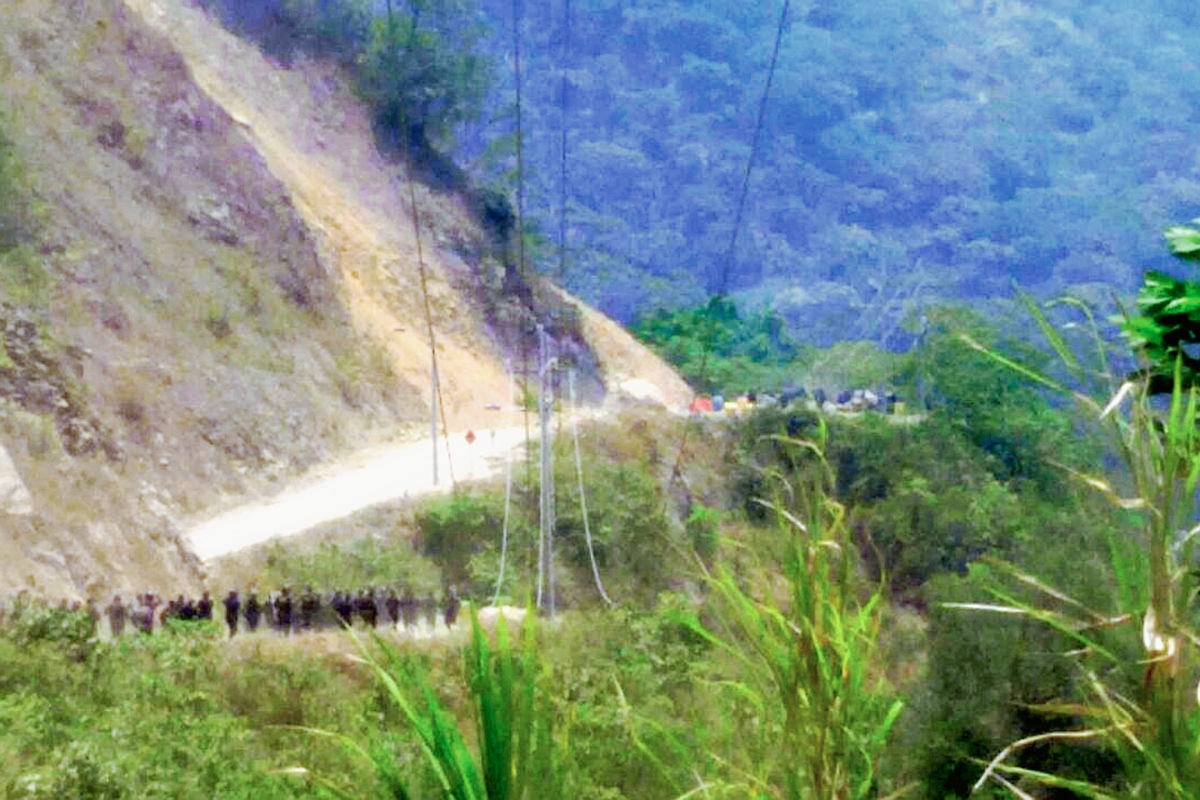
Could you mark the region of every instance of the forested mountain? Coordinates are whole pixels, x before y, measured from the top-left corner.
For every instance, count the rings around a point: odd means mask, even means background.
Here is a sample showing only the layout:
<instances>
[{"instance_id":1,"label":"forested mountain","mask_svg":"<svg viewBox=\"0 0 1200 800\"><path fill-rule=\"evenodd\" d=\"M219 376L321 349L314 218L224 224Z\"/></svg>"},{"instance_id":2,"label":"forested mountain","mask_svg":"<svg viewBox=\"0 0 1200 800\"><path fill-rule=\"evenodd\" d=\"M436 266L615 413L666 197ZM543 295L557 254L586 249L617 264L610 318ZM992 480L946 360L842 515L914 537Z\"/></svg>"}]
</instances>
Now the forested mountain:
<instances>
[{"instance_id":1,"label":"forested mountain","mask_svg":"<svg viewBox=\"0 0 1200 800\"><path fill-rule=\"evenodd\" d=\"M913 310L933 301L977 302L1008 293L1011 279L1043 296L1069 289L1093 299L1131 290L1146 266L1162 266L1161 232L1167 224L1195 216L1200 193L1196 143L1200 131L1197 6L1184 2L928 0L810 0L791 4L736 256L727 262L737 196L748 160L781 4L717 0L480 0L491 33L480 42L495 57L496 75L483 120L463 133L458 155L488 176L512 181L511 133L514 127L513 14L520 12L524 80L522 104L528 212L550 244L558 238L565 123L568 256L565 284L626 322L656 307L694 304L724 288L743 300L769 300L809 342L868 336L903 345L902 320ZM537 266L553 274L559 270L558 255L548 248Z\"/></svg>"}]
</instances>

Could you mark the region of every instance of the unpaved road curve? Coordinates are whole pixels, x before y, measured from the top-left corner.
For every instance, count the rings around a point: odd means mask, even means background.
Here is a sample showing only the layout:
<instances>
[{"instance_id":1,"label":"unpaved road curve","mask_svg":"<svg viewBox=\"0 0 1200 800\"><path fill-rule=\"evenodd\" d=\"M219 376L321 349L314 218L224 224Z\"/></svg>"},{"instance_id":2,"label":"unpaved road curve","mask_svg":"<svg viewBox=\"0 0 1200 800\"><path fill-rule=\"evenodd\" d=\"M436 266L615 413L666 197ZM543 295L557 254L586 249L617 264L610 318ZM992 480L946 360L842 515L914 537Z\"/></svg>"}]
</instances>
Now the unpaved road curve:
<instances>
[{"instance_id":1,"label":"unpaved road curve","mask_svg":"<svg viewBox=\"0 0 1200 800\"><path fill-rule=\"evenodd\" d=\"M477 431L473 444L461 433L451 435L448 449L445 439L439 439L439 484L432 482L432 449L429 439L379 450L358 464L338 469L324 477L309 479L269 500L235 508L194 526L187 532L194 552L205 561L272 539L299 533L327 521L343 518L357 511L385 501L449 491L450 485L448 454L457 481L481 479L492 476L514 450L525 442L524 426Z\"/></svg>"}]
</instances>

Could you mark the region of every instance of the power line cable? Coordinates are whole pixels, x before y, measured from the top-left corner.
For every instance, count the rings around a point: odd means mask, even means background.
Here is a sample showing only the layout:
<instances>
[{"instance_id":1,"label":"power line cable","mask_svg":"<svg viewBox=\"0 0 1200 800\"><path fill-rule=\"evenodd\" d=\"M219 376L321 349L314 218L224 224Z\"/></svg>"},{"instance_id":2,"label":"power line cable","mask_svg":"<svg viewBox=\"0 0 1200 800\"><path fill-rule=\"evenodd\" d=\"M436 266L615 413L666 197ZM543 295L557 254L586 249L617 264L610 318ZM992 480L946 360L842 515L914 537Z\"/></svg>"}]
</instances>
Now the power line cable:
<instances>
[{"instance_id":1,"label":"power line cable","mask_svg":"<svg viewBox=\"0 0 1200 800\"><path fill-rule=\"evenodd\" d=\"M436 336L432 320L432 311L429 297L427 273L424 261L421 228L416 198L413 154L407 107L402 102L400 109L401 135L405 141L406 173L412 224L416 243L419 277L430 348L432 384L431 391L434 396L430 401L436 403L441 418L443 438L446 446L447 464L451 486L455 486L455 479L443 395L439 388L439 378ZM394 76L397 65L395 61L396 28L392 0L388 0L387 9L389 53L393 59L392 68ZM411 48L415 40L416 28L415 22L410 28L407 48ZM436 476L436 446L434 471Z\"/></svg>"},{"instance_id":2,"label":"power line cable","mask_svg":"<svg viewBox=\"0 0 1200 800\"><path fill-rule=\"evenodd\" d=\"M593 575L600 596L611 606L616 604L607 594L601 580L595 555L589 520L583 476L583 471L580 442L578 428L575 386L575 369L568 371L569 405L571 416L571 426L574 443L574 451L577 476L579 497L586 542Z\"/></svg>"},{"instance_id":3,"label":"power line cable","mask_svg":"<svg viewBox=\"0 0 1200 800\"><path fill-rule=\"evenodd\" d=\"M408 168L408 183L414 230L416 241L419 274L430 345L432 373L435 377L434 383L437 405L441 420L443 437L446 447L446 455L451 487L455 486L455 480L450 441L443 394L440 389L436 337L432 321L432 314L427 282L427 275L424 263L420 224L416 203L415 182L412 174L413 168L410 157Z\"/></svg>"},{"instance_id":4,"label":"power line cable","mask_svg":"<svg viewBox=\"0 0 1200 800\"><path fill-rule=\"evenodd\" d=\"M565 279L567 260L566 234L567 230L567 209L569 180L568 165L568 95L569 89L568 70L571 49L571 0L564 0L564 30L563 53L561 60L560 109L560 198L559 221L559 263L557 281L561 287Z\"/></svg>"},{"instance_id":5,"label":"power line cable","mask_svg":"<svg viewBox=\"0 0 1200 800\"><path fill-rule=\"evenodd\" d=\"M514 69L516 102L516 153L518 264L518 275L523 285L527 280L527 269L525 247L524 212L525 184L523 146L523 85L521 47L521 27L523 16L522 0L512 0ZM529 370L529 358L528 337L523 327L518 332L521 352L523 385L522 400L525 434L526 470L526 491L531 493L533 472L532 455L529 446L531 435L531 424L528 400Z\"/></svg>"},{"instance_id":6,"label":"power line cable","mask_svg":"<svg viewBox=\"0 0 1200 800\"><path fill-rule=\"evenodd\" d=\"M750 155L744 171L731 236L722 267L721 278L714 300L723 298L727 295L729 273L735 254L749 191L751 176L759 155L769 96L777 66L780 49L790 9L790 0L784 0L778 24L765 84L760 100ZM700 384L704 383L707 376L708 364L716 333L716 306L710 301L707 316L706 338L700 366ZM681 477L682 462L686 452L687 441L694 424L690 421L684 427L677 456L672 472L672 481ZM693 403L699 396L699 390L693 397Z\"/></svg>"},{"instance_id":7,"label":"power line cable","mask_svg":"<svg viewBox=\"0 0 1200 800\"><path fill-rule=\"evenodd\" d=\"M498 604L503 585L507 556L512 487L513 459L513 448L507 448L506 481L505 496L502 529L501 553L496 588L492 602L493 607ZM508 367L509 383L509 403L514 402L515 391L511 363Z\"/></svg>"}]
</instances>

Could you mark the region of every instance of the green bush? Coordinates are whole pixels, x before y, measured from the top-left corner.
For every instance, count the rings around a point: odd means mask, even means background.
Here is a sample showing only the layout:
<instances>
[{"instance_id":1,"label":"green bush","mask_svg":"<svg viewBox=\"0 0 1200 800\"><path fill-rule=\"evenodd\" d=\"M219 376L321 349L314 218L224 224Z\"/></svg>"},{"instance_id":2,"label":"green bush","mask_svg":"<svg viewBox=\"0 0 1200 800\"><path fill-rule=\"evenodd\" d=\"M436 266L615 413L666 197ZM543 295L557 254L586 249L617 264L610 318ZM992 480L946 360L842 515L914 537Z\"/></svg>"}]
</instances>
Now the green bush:
<instances>
[{"instance_id":1,"label":"green bush","mask_svg":"<svg viewBox=\"0 0 1200 800\"><path fill-rule=\"evenodd\" d=\"M717 553L720 537L720 526L722 519L722 514L717 510L697 503L692 509L685 523L685 528L693 548L700 557L707 561L711 560Z\"/></svg>"},{"instance_id":2,"label":"green bush","mask_svg":"<svg viewBox=\"0 0 1200 800\"><path fill-rule=\"evenodd\" d=\"M421 553L441 567L447 583L457 585L461 592L472 591L490 595L495 586L469 586L472 579L472 558L499 542L503 524L503 495L466 490L430 502L417 512L416 521L419 531ZM518 549L514 536L514 552Z\"/></svg>"},{"instance_id":3,"label":"green bush","mask_svg":"<svg viewBox=\"0 0 1200 800\"><path fill-rule=\"evenodd\" d=\"M361 91L374 110L377 122L397 142L422 147L446 139L456 125L477 116L490 84L490 69L487 61L476 52L480 31L470 20L469 11L444 0L423 0L409 6L406 13L392 10L372 21L367 45L359 60L358 80Z\"/></svg>"},{"instance_id":4,"label":"green bush","mask_svg":"<svg viewBox=\"0 0 1200 800\"><path fill-rule=\"evenodd\" d=\"M37 209L24 165L18 153L16 143L8 133L13 123L10 116L0 107L0 301L7 301L22 307L44 308L49 301L52 279L33 246L39 228ZM0 355L0 366L5 359Z\"/></svg>"},{"instance_id":5,"label":"green bush","mask_svg":"<svg viewBox=\"0 0 1200 800\"><path fill-rule=\"evenodd\" d=\"M18 155L16 143L8 132L13 124L10 115L0 107L0 254L10 251L32 240L35 228L32 197L26 175L24 165Z\"/></svg>"},{"instance_id":6,"label":"green bush","mask_svg":"<svg viewBox=\"0 0 1200 800\"><path fill-rule=\"evenodd\" d=\"M441 579L437 566L414 551L407 537L393 537L380 540L372 536L339 544L324 542L312 549L301 549L277 543L270 546L258 584L264 588L312 586L322 590L347 589L361 587L406 586L419 593L434 591L441 585Z\"/></svg>"},{"instance_id":7,"label":"green bush","mask_svg":"<svg viewBox=\"0 0 1200 800\"><path fill-rule=\"evenodd\" d=\"M708 393L777 390L798 381L812 361L812 351L799 345L789 333L785 321L769 309L746 314L739 311L733 301L716 296L704 306L673 311L660 310L639 320L634 327L634 334L674 365L695 389Z\"/></svg>"}]
</instances>

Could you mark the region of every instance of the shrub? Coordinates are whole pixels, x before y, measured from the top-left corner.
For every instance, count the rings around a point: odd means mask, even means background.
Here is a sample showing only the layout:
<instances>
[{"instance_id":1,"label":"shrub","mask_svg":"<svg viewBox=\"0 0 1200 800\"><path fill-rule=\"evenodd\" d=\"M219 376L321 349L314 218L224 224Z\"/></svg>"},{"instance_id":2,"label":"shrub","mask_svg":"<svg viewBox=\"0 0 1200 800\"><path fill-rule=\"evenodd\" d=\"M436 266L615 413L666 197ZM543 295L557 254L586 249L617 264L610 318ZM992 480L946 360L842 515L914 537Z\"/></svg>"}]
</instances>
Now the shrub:
<instances>
[{"instance_id":1,"label":"shrub","mask_svg":"<svg viewBox=\"0 0 1200 800\"><path fill-rule=\"evenodd\" d=\"M466 489L432 502L418 510L416 520L420 535L420 550L423 555L435 561L443 570L446 581L464 588L471 578L470 562L473 556L499 540L503 522L503 497ZM489 595L494 586L480 586L474 588Z\"/></svg>"},{"instance_id":2,"label":"shrub","mask_svg":"<svg viewBox=\"0 0 1200 800\"><path fill-rule=\"evenodd\" d=\"M693 548L698 555L707 562L716 555L720 537L720 526L722 517L721 512L698 503L692 509L685 523L685 528Z\"/></svg>"}]
</instances>

